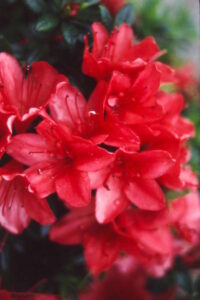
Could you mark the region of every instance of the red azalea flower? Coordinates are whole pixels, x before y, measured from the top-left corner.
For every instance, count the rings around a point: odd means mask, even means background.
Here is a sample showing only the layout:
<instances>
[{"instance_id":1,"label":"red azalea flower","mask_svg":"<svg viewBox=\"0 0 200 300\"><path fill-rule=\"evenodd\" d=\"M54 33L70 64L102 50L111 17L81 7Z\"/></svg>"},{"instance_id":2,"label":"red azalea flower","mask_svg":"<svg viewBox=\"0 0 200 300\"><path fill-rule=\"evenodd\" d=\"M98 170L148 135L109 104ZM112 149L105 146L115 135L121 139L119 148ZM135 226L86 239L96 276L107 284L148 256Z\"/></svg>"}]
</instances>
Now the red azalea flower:
<instances>
[{"instance_id":1,"label":"red azalea flower","mask_svg":"<svg viewBox=\"0 0 200 300\"><path fill-rule=\"evenodd\" d=\"M7 152L17 160L30 167L25 172L26 175L31 184L32 188L37 192L40 197L45 197L56 191L61 199L62 199L72 206L82 206L86 205L90 202L91 192L90 181L88 176L88 172L98 171L104 168L113 161L113 155L97 146L90 141L76 136L73 136L67 127L63 125L59 125L49 120L44 120L37 128L37 132L40 134L21 134L14 137L8 147Z\"/></svg>"},{"instance_id":2,"label":"red azalea flower","mask_svg":"<svg viewBox=\"0 0 200 300\"><path fill-rule=\"evenodd\" d=\"M58 79L58 74L56 70L46 62L34 62L31 66L27 66L23 72L20 66L15 58L10 55L6 53L0 53L0 110L6 113L16 115L19 121L25 121L36 113L43 108L44 108L53 89L54 85Z\"/></svg>"},{"instance_id":3,"label":"red azalea flower","mask_svg":"<svg viewBox=\"0 0 200 300\"><path fill-rule=\"evenodd\" d=\"M194 66L190 63L187 63L187 64L181 67L176 70L174 79L174 83L178 90L183 91L185 91L194 90L194 89L197 84L197 79L195 75L195 70Z\"/></svg>"},{"instance_id":4,"label":"red azalea flower","mask_svg":"<svg viewBox=\"0 0 200 300\"><path fill-rule=\"evenodd\" d=\"M137 77L126 75L118 71L113 71L111 78L108 82L103 81L99 81L89 100L88 104L91 111L101 116L102 119L110 119L113 124L113 122L125 125L142 124L150 124L162 120L164 109L161 104L157 98L157 94L161 83L164 77L163 73L165 68L157 67L157 63L153 63L147 65L139 74Z\"/></svg>"},{"instance_id":5,"label":"red azalea flower","mask_svg":"<svg viewBox=\"0 0 200 300\"><path fill-rule=\"evenodd\" d=\"M49 207L48 203L46 199L41 199L33 193L29 192L28 187L28 183L23 174L22 176L23 169L21 165L13 161L1 168L0 169L0 224L9 231L14 234L21 233L28 225L31 219L33 219L43 225L49 224L54 222L55 218Z\"/></svg>"},{"instance_id":6,"label":"red azalea flower","mask_svg":"<svg viewBox=\"0 0 200 300\"><path fill-rule=\"evenodd\" d=\"M141 209L145 209L151 211L163 209L166 205L164 195L156 179L160 177L170 169L174 165L174 161L168 152L160 150L153 150L151 151L146 151L139 153L128 153L120 151L116 152L116 158L111 168L110 175L104 183L104 186L97 189L96 200L96 217L99 223L106 223L112 221L117 215L123 211L127 204L127 199L129 201Z\"/></svg>"},{"instance_id":7,"label":"red azalea flower","mask_svg":"<svg viewBox=\"0 0 200 300\"><path fill-rule=\"evenodd\" d=\"M125 0L101 0L101 3L107 7L107 8L113 15L117 13L125 3L127 1Z\"/></svg>"},{"instance_id":8,"label":"red azalea flower","mask_svg":"<svg viewBox=\"0 0 200 300\"><path fill-rule=\"evenodd\" d=\"M141 147L144 151L149 150L163 150L168 152L176 162L173 167L168 170L159 180L160 183L170 189L181 190L188 188L193 188L198 186L198 181L197 177L187 164L190 159L190 154L186 145L176 133L177 132L173 132L172 127L167 128L164 121L162 126L157 123L149 125L143 124L142 126L139 124L133 125L134 132L140 137Z\"/></svg>"},{"instance_id":9,"label":"red azalea flower","mask_svg":"<svg viewBox=\"0 0 200 300\"><path fill-rule=\"evenodd\" d=\"M195 129L193 123L180 115L181 112L185 106L183 96L180 94L167 94L163 92L160 92L157 96L157 100L158 104L162 107L163 112L162 123L164 125L174 134L183 141L195 136Z\"/></svg>"},{"instance_id":10,"label":"red azalea flower","mask_svg":"<svg viewBox=\"0 0 200 300\"><path fill-rule=\"evenodd\" d=\"M1 123L0 130L0 158L2 157L6 149L6 147L11 138L12 129L12 125L14 120L14 117L0 112L0 125Z\"/></svg>"},{"instance_id":11,"label":"red azalea flower","mask_svg":"<svg viewBox=\"0 0 200 300\"><path fill-rule=\"evenodd\" d=\"M157 101L154 94L158 91L160 84L160 74L156 69L154 65L148 65L140 74L137 79L133 82L132 78L116 71L113 74L107 88L107 92L106 96L103 100L104 108L108 114L126 124L131 124L146 123L150 122L157 121L162 118L162 108Z\"/></svg>"},{"instance_id":12,"label":"red azalea flower","mask_svg":"<svg viewBox=\"0 0 200 300\"><path fill-rule=\"evenodd\" d=\"M122 257L118 259L102 280L95 279L95 281L91 283L85 292L80 293L79 300L108 300L112 299L119 300L127 299L142 300L172 300L176 293L176 289L174 288L164 293L157 295L153 294L148 290L146 286L148 275L145 271L137 262L133 257L129 256L125 257Z\"/></svg>"},{"instance_id":13,"label":"red azalea flower","mask_svg":"<svg viewBox=\"0 0 200 300\"><path fill-rule=\"evenodd\" d=\"M80 7L80 3L71 3L70 6L70 15L71 17L75 17L77 14Z\"/></svg>"},{"instance_id":14,"label":"red azalea flower","mask_svg":"<svg viewBox=\"0 0 200 300\"><path fill-rule=\"evenodd\" d=\"M194 245L198 243L199 242L200 230L200 200L199 195L197 190L194 190L187 195L183 197L181 197L172 202L171 207L171 216L175 227L178 232L184 239L188 241Z\"/></svg>"},{"instance_id":15,"label":"red azalea flower","mask_svg":"<svg viewBox=\"0 0 200 300\"><path fill-rule=\"evenodd\" d=\"M189 167L188 162L190 159L190 153L188 149L184 143L181 143L181 147L180 148L178 153L177 151L176 161L175 165L165 174L159 179L161 183L162 184L168 188L174 190L181 190L193 188L197 188L198 186L198 179L196 174L192 171L190 165Z\"/></svg>"},{"instance_id":16,"label":"red azalea flower","mask_svg":"<svg viewBox=\"0 0 200 300\"><path fill-rule=\"evenodd\" d=\"M172 260L172 239L170 235L170 230L165 227L170 221L169 217L165 214L165 221L163 222L163 212L154 224L150 226L150 228L143 229L138 225L144 220L144 216L138 217L141 222L135 223L135 234L134 234L128 230L127 223L123 217L119 219L113 228L113 224L107 224L101 225L97 223L94 217L94 208L92 204L86 208L82 208L74 209L53 226L50 232L50 239L55 242L67 245L70 245L83 243L86 260L94 275L96 275L110 268L121 252L122 253L129 253L138 259L149 271L155 275L160 276L171 266ZM135 218L131 218L132 222Z\"/></svg>"},{"instance_id":17,"label":"red azalea flower","mask_svg":"<svg viewBox=\"0 0 200 300\"><path fill-rule=\"evenodd\" d=\"M157 45L153 37L149 37L145 39L141 42L137 44L133 44L133 34L132 30L130 26L126 24L122 24L119 28L115 28L109 38L107 31L100 23L92 23L93 39L93 45L92 52L90 52L87 37L85 37L85 48L84 52L82 69L84 73L88 75L97 79L108 79L110 76L113 70L117 70L121 72L135 76L143 69L148 62L153 60L162 54ZM171 70L168 66L168 71Z\"/></svg>"},{"instance_id":18,"label":"red azalea flower","mask_svg":"<svg viewBox=\"0 0 200 300\"><path fill-rule=\"evenodd\" d=\"M118 147L130 147L136 152L139 148L140 142L138 137L133 130L129 128L122 123L108 115L104 117L103 106L103 102L105 95L107 84L103 82L100 82L90 97L88 103L78 90L70 85L66 79L66 82L59 83L56 87L56 91L52 95L49 104L50 112L53 119L57 122L66 124L72 131L76 135L89 139L98 144L103 143L107 145Z\"/></svg>"}]
</instances>

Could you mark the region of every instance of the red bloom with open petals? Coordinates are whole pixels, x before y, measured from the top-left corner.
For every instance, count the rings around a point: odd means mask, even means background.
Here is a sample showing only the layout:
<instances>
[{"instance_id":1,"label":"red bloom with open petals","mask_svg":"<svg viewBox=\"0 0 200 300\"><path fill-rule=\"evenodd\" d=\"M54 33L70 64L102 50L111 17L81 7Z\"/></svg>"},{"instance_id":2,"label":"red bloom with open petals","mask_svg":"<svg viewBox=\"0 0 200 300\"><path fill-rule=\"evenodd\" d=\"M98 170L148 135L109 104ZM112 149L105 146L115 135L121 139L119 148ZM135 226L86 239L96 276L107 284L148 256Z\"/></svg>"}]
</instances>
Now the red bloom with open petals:
<instances>
[{"instance_id":1,"label":"red bloom with open petals","mask_svg":"<svg viewBox=\"0 0 200 300\"><path fill-rule=\"evenodd\" d=\"M175 86L178 90L182 92L183 91L187 93L189 92L189 95L192 94L191 92L193 92L193 96L194 95L195 89L198 83L197 76L195 73L195 66L190 63L186 63L188 64L182 66L177 69L175 74L174 81Z\"/></svg>"},{"instance_id":2,"label":"red bloom with open petals","mask_svg":"<svg viewBox=\"0 0 200 300\"><path fill-rule=\"evenodd\" d=\"M0 169L0 224L9 231L15 234L20 233L27 227L31 219L33 219L43 225L49 224L54 222L55 218L49 207L48 203L46 199L42 199L28 190L28 183L25 177L21 174L23 170L21 165L15 162L11 162L6 165Z\"/></svg>"},{"instance_id":3,"label":"red bloom with open petals","mask_svg":"<svg viewBox=\"0 0 200 300\"><path fill-rule=\"evenodd\" d=\"M52 117L56 122L65 124L71 129L73 134L89 139L98 144L103 143L110 146L119 147L130 147L136 151L139 149L140 142L138 137L131 128L128 127L118 120L110 115L104 116L103 105L107 84L102 81L93 92L90 97L88 103L79 91L68 83L67 79L65 82L59 83L56 87L56 91L52 95L49 104L50 112Z\"/></svg>"},{"instance_id":4,"label":"red bloom with open petals","mask_svg":"<svg viewBox=\"0 0 200 300\"><path fill-rule=\"evenodd\" d=\"M79 137L73 136L67 127L63 125L59 125L49 120L44 120L37 128L39 135L35 134L22 134L14 137L8 147L7 152L18 161L30 167L25 172L26 175L33 189L37 192L40 197L45 197L56 191L61 199L62 199L72 206L82 206L86 205L90 202L91 192L90 181L88 176L88 172L98 171L104 168L113 161L113 155L89 141Z\"/></svg>"},{"instance_id":5,"label":"red bloom with open petals","mask_svg":"<svg viewBox=\"0 0 200 300\"><path fill-rule=\"evenodd\" d=\"M153 37L148 37L138 44L133 44L133 34L132 30L130 26L126 24L122 24L119 28L115 28L109 38L107 31L101 23L93 23L92 27L93 35L93 47L90 53L87 37L85 37L85 47L83 59L83 63L82 68L84 73L99 80L100 79L108 79L110 76L113 70L116 70L133 75L134 77L146 66L147 62L151 61L158 57L162 53L156 43Z\"/></svg>"},{"instance_id":6,"label":"red bloom with open petals","mask_svg":"<svg viewBox=\"0 0 200 300\"><path fill-rule=\"evenodd\" d=\"M172 238L170 234L170 230L165 226L171 222L168 214L164 212L160 214L156 221L144 228L139 224L143 223L144 216L139 214L133 228L130 222L134 222L135 213L126 215L126 213L119 218L115 223L114 227L112 223L108 224L98 224L94 217L94 208L92 204L89 207L74 209L65 216L53 226L50 232L50 239L55 242L66 245L78 244L82 243L84 247L84 251L87 263L94 275L97 275L103 271L108 270L114 263L121 253L128 253L133 256L142 263L149 272L157 276L162 276L166 269L170 268L172 261ZM156 215L150 219L155 219Z\"/></svg>"},{"instance_id":7,"label":"red bloom with open petals","mask_svg":"<svg viewBox=\"0 0 200 300\"><path fill-rule=\"evenodd\" d=\"M147 151L140 153L128 153L120 151L117 152L115 161L109 173L110 175L104 183L104 186L97 189L96 200L96 215L97 219L100 223L109 222L121 212L126 205L128 200L141 209L156 211L165 208L165 200L164 195L156 179L160 177L170 169L174 165L174 161L168 152L164 151L153 150L151 151Z\"/></svg>"},{"instance_id":8,"label":"red bloom with open petals","mask_svg":"<svg viewBox=\"0 0 200 300\"><path fill-rule=\"evenodd\" d=\"M180 94L167 94L163 92L160 92L157 96L157 100L158 104L162 107L163 112L162 123L164 125L174 134L183 141L195 136L195 131L193 123L187 119L181 116L181 112L185 106L183 96Z\"/></svg>"},{"instance_id":9,"label":"red bloom with open petals","mask_svg":"<svg viewBox=\"0 0 200 300\"><path fill-rule=\"evenodd\" d=\"M129 299L140 300L172 300L172 297L175 296L176 289L174 288L169 291L162 293L158 295L152 294L146 287L148 275L145 271L137 262L133 257L129 256L119 258L105 276L103 280L94 279L96 280L90 284L86 291L83 291L79 296L79 300L108 300L112 299L119 300Z\"/></svg>"},{"instance_id":10,"label":"red bloom with open petals","mask_svg":"<svg viewBox=\"0 0 200 300\"><path fill-rule=\"evenodd\" d=\"M20 122L25 121L35 114L40 110L46 106L48 99L58 79L58 74L56 70L46 62L36 62L31 65L26 67L24 73L22 70L16 59L10 55L6 53L1 53L0 56L0 110L6 113L12 114L16 116Z\"/></svg>"},{"instance_id":11,"label":"red bloom with open petals","mask_svg":"<svg viewBox=\"0 0 200 300\"><path fill-rule=\"evenodd\" d=\"M200 226L200 199L197 191L195 190L183 197L181 197L172 202L171 207L172 205L172 217L173 221L178 232L182 237L188 241L193 244L197 244L199 242Z\"/></svg>"}]
</instances>

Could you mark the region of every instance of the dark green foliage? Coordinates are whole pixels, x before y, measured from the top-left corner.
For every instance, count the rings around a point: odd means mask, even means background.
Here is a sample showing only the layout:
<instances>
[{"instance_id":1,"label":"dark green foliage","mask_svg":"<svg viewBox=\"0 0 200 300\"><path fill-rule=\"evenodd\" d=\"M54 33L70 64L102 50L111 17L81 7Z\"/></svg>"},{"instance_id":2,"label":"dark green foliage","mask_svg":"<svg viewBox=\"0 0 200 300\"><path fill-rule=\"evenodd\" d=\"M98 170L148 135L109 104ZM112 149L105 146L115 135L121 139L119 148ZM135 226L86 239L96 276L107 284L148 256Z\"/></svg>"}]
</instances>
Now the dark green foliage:
<instances>
[{"instance_id":1,"label":"dark green foliage","mask_svg":"<svg viewBox=\"0 0 200 300\"><path fill-rule=\"evenodd\" d=\"M126 4L117 14L114 21L114 24L119 26L120 25L123 23L127 23L128 24L133 25L134 19L134 14L133 5L131 4Z\"/></svg>"},{"instance_id":2,"label":"dark green foliage","mask_svg":"<svg viewBox=\"0 0 200 300\"><path fill-rule=\"evenodd\" d=\"M101 19L102 24L108 29L111 30L112 28L112 17L108 10L105 6L101 5L99 7Z\"/></svg>"},{"instance_id":3,"label":"dark green foliage","mask_svg":"<svg viewBox=\"0 0 200 300\"><path fill-rule=\"evenodd\" d=\"M24 0L25 4L34 12L37 13L45 12L47 9L47 5L46 5L44 0Z\"/></svg>"},{"instance_id":4,"label":"dark green foliage","mask_svg":"<svg viewBox=\"0 0 200 300\"><path fill-rule=\"evenodd\" d=\"M37 22L36 21L35 30L38 32L45 32L50 31L54 29L55 29L59 22L58 18L57 18L53 15L52 15L48 14L50 15L45 15L41 16Z\"/></svg>"},{"instance_id":5,"label":"dark green foliage","mask_svg":"<svg viewBox=\"0 0 200 300\"><path fill-rule=\"evenodd\" d=\"M192 153L191 164L194 170L198 175L200 180L200 104L199 99L195 99L195 101L191 102L190 103L185 113L186 116L190 118L190 120L194 123L196 130L196 134L195 138L190 141L190 144Z\"/></svg>"}]
</instances>

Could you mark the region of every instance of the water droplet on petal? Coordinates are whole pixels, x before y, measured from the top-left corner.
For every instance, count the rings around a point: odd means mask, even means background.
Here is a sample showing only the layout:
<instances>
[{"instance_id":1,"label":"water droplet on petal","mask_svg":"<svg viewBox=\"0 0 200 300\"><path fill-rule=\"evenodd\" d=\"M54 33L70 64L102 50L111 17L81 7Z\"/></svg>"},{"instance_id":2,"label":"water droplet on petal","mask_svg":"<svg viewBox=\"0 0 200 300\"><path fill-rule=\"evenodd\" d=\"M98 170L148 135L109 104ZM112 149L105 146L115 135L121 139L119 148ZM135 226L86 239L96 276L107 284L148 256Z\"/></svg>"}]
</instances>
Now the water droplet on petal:
<instances>
[{"instance_id":1,"label":"water droplet on petal","mask_svg":"<svg viewBox=\"0 0 200 300\"><path fill-rule=\"evenodd\" d=\"M111 96L111 98L110 96L108 100L108 104L111 108L112 107L116 106L117 102L118 99L116 97Z\"/></svg>"},{"instance_id":2,"label":"water droplet on petal","mask_svg":"<svg viewBox=\"0 0 200 300\"><path fill-rule=\"evenodd\" d=\"M138 173L136 173L136 177L141 177L141 175L138 171Z\"/></svg>"},{"instance_id":3,"label":"water droplet on petal","mask_svg":"<svg viewBox=\"0 0 200 300\"><path fill-rule=\"evenodd\" d=\"M120 92L119 95L120 97L124 97L126 95L122 92Z\"/></svg>"},{"instance_id":4,"label":"water droplet on petal","mask_svg":"<svg viewBox=\"0 0 200 300\"><path fill-rule=\"evenodd\" d=\"M116 199L114 202L115 205L118 206L119 206L121 201L119 200L121 199Z\"/></svg>"},{"instance_id":5,"label":"water droplet on petal","mask_svg":"<svg viewBox=\"0 0 200 300\"><path fill-rule=\"evenodd\" d=\"M88 112L88 116L91 117L98 115L97 114L97 112L93 110L92 110Z\"/></svg>"},{"instance_id":6,"label":"water droplet on petal","mask_svg":"<svg viewBox=\"0 0 200 300\"><path fill-rule=\"evenodd\" d=\"M39 176L40 175L42 174L42 170L39 168L37 171Z\"/></svg>"},{"instance_id":7,"label":"water droplet on petal","mask_svg":"<svg viewBox=\"0 0 200 300\"><path fill-rule=\"evenodd\" d=\"M61 142L57 142L56 145L58 148L61 148Z\"/></svg>"}]
</instances>

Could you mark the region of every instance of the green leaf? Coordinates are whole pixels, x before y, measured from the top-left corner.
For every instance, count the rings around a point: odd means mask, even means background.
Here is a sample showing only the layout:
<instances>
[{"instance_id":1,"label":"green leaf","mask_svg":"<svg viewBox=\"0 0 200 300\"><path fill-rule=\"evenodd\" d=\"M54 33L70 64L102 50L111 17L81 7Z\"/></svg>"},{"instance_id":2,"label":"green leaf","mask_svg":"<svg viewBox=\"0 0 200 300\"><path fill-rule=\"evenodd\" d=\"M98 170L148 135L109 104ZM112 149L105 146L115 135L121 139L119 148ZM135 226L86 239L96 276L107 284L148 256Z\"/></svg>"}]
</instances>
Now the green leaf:
<instances>
[{"instance_id":1,"label":"green leaf","mask_svg":"<svg viewBox=\"0 0 200 300\"><path fill-rule=\"evenodd\" d=\"M111 30L112 26L112 17L108 10L105 6L101 5L99 7L101 19L103 25L109 30Z\"/></svg>"},{"instance_id":2,"label":"green leaf","mask_svg":"<svg viewBox=\"0 0 200 300\"><path fill-rule=\"evenodd\" d=\"M165 197L167 201L176 199L177 198L182 197L188 194L189 193L189 189L184 189L186 190L180 191L169 190L165 193Z\"/></svg>"},{"instance_id":3,"label":"green leaf","mask_svg":"<svg viewBox=\"0 0 200 300\"><path fill-rule=\"evenodd\" d=\"M43 15L37 22L35 28L36 31L40 32L44 32L53 30L58 24L59 21L55 16L51 15Z\"/></svg>"},{"instance_id":4,"label":"green leaf","mask_svg":"<svg viewBox=\"0 0 200 300\"><path fill-rule=\"evenodd\" d=\"M94 22L100 21L100 16L99 11L96 7L92 6L90 6L83 9L79 9L76 21L80 22L83 27L83 28L87 28L87 32L88 32L90 28L90 24L92 24Z\"/></svg>"},{"instance_id":5,"label":"green leaf","mask_svg":"<svg viewBox=\"0 0 200 300\"><path fill-rule=\"evenodd\" d=\"M131 4L126 4L118 13L115 18L114 23L114 24L119 26L120 25L123 23L126 23L132 25L134 20L134 12L133 5Z\"/></svg>"},{"instance_id":6,"label":"green leaf","mask_svg":"<svg viewBox=\"0 0 200 300\"><path fill-rule=\"evenodd\" d=\"M66 4L66 1L60 0L54 0L54 3L57 8L60 8Z\"/></svg>"},{"instance_id":7,"label":"green leaf","mask_svg":"<svg viewBox=\"0 0 200 300\"><path fill-rule=\"evenodd\" d=\"M82 39L82 36L79 29L74 25L72 24L63 23L61 29L64 39L70 48L73 48L76 44L76 43Z\"/></svg>"},{"instance_id":8,"label":"green leaf","mask_svg":"<svg viewBox=\"0 0 200 300\"><path fill-rule=\"evenodd\" d=\"M100 1L101 0L87 0L82 3L81 4L81 8L84 8L98 4Z\"/></svg>"},{"instance_id":9,"label":"green leaf","mask_svg":"<svg viewBox=\"0 0 200 300\"><path fill-rule=\"evenodd\" d=\"M41 13L39 12L45 11L46 7L47 8L44 0L24 0L25 4L34 12L37 13Z\"/></svg>"}]
</instances>

